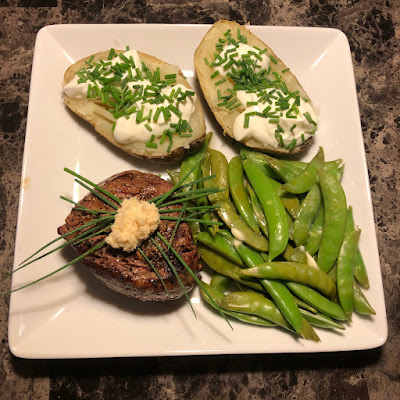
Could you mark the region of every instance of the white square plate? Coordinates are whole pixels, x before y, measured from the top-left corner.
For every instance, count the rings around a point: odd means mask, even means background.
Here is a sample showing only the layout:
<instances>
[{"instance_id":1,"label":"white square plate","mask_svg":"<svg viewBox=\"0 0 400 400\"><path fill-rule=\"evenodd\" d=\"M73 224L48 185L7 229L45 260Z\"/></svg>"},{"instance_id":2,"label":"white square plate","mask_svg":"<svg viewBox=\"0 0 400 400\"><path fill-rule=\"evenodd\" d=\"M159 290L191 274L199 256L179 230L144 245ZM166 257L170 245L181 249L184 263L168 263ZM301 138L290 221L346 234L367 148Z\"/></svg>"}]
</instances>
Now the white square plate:
<instances>
[{"instance_id":1,"label":"white square plate","mask_svg":"<svg viewBox=\"0 0 400 400\"><path fill-rule=\"evenodd\" d=\"M387 336L387 324L380 267L366 164L351 57L347 39L343 33L334 29L252 26L251 30L272 47L298 77L303 86L320 110L320 127L311 150L302 158L309 160L322 144L327 159L343 158L346 164L343 182L349 205L353 205L355 220L362 230L360 245L371 281L371 287L367 295L377 313L372 319L355 315L352 324L343 333L317 329L322 342L317 344L297 338L279 329L249 326L233 321L234 331L201 300L197 289L190 294L197 314L197 321L185 301L160 304L146 304L126 298L105 288L80 264L27 289L11 295L9 327L9 345L14 355L26 358L68 358L218 354L322 352L366 349L383 345ZM123 170L137 169L165 173L159 166L136 160L108 144L87 125L74 116L64 105L61 96L63 74L69 65L86 56L112 47L124 49L126 45L180 66L195 89L199 89L194 77L193 53L210 26L200 25L61 25L45 27L38 33L34 55L15 254L15 267L25 258L57 235L56 228L62 224L70 209L68 204L59 199L59 195L71 196L77 201L85 194L62 169L68 166L96 182ZM13 288L29 282L63 265L74 257L71 249L50 256L14 275ZM208 129L215 132L211 146L223 150L229 159L237 150L223 142L221 131L209 114L207 120Z\"/></svg>"}]
</instances>

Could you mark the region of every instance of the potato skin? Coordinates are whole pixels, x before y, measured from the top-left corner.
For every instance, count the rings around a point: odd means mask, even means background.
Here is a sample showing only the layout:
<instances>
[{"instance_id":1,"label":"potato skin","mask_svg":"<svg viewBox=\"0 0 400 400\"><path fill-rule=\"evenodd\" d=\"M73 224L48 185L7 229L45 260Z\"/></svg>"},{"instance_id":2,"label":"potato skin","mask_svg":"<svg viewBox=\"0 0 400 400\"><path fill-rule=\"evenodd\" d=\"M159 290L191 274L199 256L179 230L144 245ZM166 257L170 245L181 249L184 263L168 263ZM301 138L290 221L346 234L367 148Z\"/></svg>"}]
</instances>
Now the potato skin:
<instances>
[{"instance_id":1,"label":"potato skin","mask_svg":"<svg viewBox=\"0 0 400 400\"><path fill-rule=\"evenodd\" d=\"M273 50L245 27L234 22L221 20L213 25L204 37L195 52L194 61L197 76L205 98L210 108L216 119L223 129L224 135L229 135L234 141L233 132L233 122L238 115L243 112L245 108L241 106L231 111L224 107L216 106L219 102L214 84L210 77L211 69L203 62L206 56L209 61L213 59L215 51L215 45L218 41L229 28L233 33L240 29L240 33L246 37L249 45L264 48L268 48L268 54L272 54L278 62L277 64L271 64L271 70L279 72L287 68L285 64L275 54ZM244 140L241 143L253 149L258 150L271 155L282 155L295 154L306 150L312 143L313 135L308 140L291 150L263 145L252 139ZM311 100L300 84L294 74L289 71L285 73L285 81L289 90L292 91L299 90L300 96L308 99L311 104ZM233 88L233 85L228 78L227 81L219 86L222 92L229 88Z\"/></svg>"},{"instance_id":2,"label":"potato skin","mask_svg":"<svg viewBox=\"0 0 400 400\"><path fill-rule=\"evenodd\" d=\"M78 99L72 98L63 93L63 98L67 107L77 115L92 125L96 132L97 132L109 142L120 149L137 158L159 163L172 163L180 160L187 154L195 152L201 145L204 142L206 130L204 113L200 102L198 98L196 99L195 110L189 122L193 130L191 138L180 138L174 141L171 151L167 152L168 145L167 141L156 149L146 148L144 143L137 143L137 142L125 144L118 143L115 139L111 129L113 124L116 120L112 114L108 112L98 99ZM181 84L192 90L179 68L142 52L138 52L140 58L150 70L154 70L159 67L162 75L176 73L177 77L176 81ZM86 62L93 57L92 61L96 62L102 59L107 59L109 52L108 50L86 57L76 62L67 69L64 75L63 86L73 79L77 71L87 66ZM117 54L123 53L125 50L115 50Z\"/></svg>"}]
</instances>

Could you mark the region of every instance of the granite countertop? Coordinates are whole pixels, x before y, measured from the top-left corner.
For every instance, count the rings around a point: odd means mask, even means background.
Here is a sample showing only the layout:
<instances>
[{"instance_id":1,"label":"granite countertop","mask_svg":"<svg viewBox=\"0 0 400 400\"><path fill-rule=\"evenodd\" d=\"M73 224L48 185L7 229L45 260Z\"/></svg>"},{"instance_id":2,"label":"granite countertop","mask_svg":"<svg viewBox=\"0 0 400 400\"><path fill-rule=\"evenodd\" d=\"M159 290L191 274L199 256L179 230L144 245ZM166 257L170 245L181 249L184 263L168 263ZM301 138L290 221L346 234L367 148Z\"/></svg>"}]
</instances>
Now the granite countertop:
<instances>
[{"instance_id":1,"label":"granite countertop","mask_svg":"<svg viewBox=\"0 0 400 400\"><path fill-rule=\"evenodd\" d=\"M0 335L1 339L0 392L1 399L205 399L392 399L400 397L400 317L397 308L400 302L400 273L398 268L399 238L398 172L400 168L399 148L400 60L399 52L400 20L400 4L398 0L247 0L165 0L106 1L94 0L0 0L0 227L0 271L2 275L12 270L16 223L33 51L36 34L41 27L51 24L90 23L212 23L220 19L229 19L242 23L249 22L254 25L321 26L340 29L347 35L352 53L371 188L388 319L389 335L385 345L375 350L330 354L210 356L126 359L33 361L15 358L9 351L7 339L8 298L0 302ZM7 290L10 281L0 283L1 290Z\"/></svg>"}]
</instances>

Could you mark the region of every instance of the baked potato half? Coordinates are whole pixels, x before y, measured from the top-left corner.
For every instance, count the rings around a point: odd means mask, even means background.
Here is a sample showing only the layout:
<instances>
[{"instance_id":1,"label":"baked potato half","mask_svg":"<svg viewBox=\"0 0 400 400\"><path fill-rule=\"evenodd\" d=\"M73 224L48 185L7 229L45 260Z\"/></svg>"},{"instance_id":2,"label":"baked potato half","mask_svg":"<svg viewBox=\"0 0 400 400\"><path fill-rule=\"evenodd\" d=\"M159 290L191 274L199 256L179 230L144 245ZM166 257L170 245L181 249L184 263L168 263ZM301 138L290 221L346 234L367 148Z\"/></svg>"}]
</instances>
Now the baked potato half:
<instances>
[{"instance_id":1,"label":"baked potato half","mask_svg":"<svg viewBox=\"0 0 400 400\"><path fill-rule=\"evenodd\" d=\"M206 100L210 108L225 134L247 146L269 154L282 155L298 153L306 149L311 143L317 127L317 112L309 97L289 68L276 55L271 48L245 27L231 21L219 21L212 26L196 50L194 60L197 76Z\"/></svg>"},{"instance_id":2,"label":"baked potato half","mask_svg":"<svg viewBox=\"0 0 400 400\"><path fill-rule=\"evenodd\" d=\"M167 63L145 53L135 52L140 60L141 66L135 65L132 57L120 59L120 53L129 55L124 50L113 50L100 52L87 57L70 66L65 73L63 84L63 99L68 108L80 117L92 125L94 130L115 146L135 157L155 162L168 163L178 161L188 153L195 152L204 141L206 128L203 109L198 98L178 67ZM93 71L97 70L94 76L120 62L122 67L121 79L112 81L109 77L117 76L118 71L106 72L100 77L101 81L93 79ZM159 122L154 123L157 112L156 108L149 114L143 113L143 107L135 101L147 102L147 106L154 100L162 110L157 117ZM122 121L131 118L139 125L143 134L136 134L129 140L129 129L125 127L128 121ZM184 102L192 101L190 116L185 120L178 115L180 107L179 101ZM116 139L116 128L119 118L121 123L125 122L124 140ZM138 90L141 83L144 88L142 96L133 96ZM131 73L123 66L129 63L132 59ZM162 98L164 88L170 91L166 94L169 99ZM172 91L172 87L180 87L179 92L174 98L176 91ZM168 108L170 103L175 110L168 109L167 116L163 110ZM120 93L129 91L129 83L131 92L126 95ZM145 85L153 86L152 91ZM154 135L156 127L159 133ZM82 90L79 84L84 85ZM146 124L148 129L143 129Z\"/></svg>"}]
</instances>

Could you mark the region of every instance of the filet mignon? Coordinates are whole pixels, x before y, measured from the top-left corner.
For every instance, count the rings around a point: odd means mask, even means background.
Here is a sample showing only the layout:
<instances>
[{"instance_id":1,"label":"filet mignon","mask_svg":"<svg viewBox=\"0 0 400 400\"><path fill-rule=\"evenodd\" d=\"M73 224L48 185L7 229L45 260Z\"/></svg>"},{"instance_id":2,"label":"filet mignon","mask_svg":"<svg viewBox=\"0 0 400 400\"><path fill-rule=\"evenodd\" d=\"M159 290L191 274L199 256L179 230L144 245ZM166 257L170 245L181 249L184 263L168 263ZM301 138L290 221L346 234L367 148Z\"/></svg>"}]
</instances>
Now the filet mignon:
<instances>
[{"instance_id":1,"label":"filet mignon","mask_svg":"<svg viewBox=\"0 0 400 400\"><path fill-rule=\"evenodd\" d=\"M106 245L84 257L83 262L107 287L131 297L146 301L160 301L176 299L184 294L173 272L162 255L151 241L147 239L140 246L142 250L150 260L162 278L172 296L167 294L160 280L144 258L137 250L129 253ZM172 184L153 174L131 170L114 175L99 185L122 200L136 196L143 200L148 200L171 189ZM172 245L197 276L201 268L201 261L191 235L190 229L187 223L181 222L175 234ZM86 223L91 219L96 218L91 214L74 208L66 219L66 223L58 228L58 233L62 235ZM190 291L194 284L194 279L166 246L153 234L154 238L169 257L185 287L186 291ZM84 253L105 239L108 232L94 236L72 247L80 255ZM92 194L88 194L80 201L81 205L91 209L112 210L112 208ZM168 241L171 237L175 226L175 221L161 220L158 230ZM163 215L179 216L180 212L172 212ZM80 232L69 235L67 239L71 239ZM171 210L182 205L170 206Z\"/></svg>"}]
</instances>

